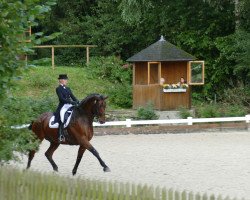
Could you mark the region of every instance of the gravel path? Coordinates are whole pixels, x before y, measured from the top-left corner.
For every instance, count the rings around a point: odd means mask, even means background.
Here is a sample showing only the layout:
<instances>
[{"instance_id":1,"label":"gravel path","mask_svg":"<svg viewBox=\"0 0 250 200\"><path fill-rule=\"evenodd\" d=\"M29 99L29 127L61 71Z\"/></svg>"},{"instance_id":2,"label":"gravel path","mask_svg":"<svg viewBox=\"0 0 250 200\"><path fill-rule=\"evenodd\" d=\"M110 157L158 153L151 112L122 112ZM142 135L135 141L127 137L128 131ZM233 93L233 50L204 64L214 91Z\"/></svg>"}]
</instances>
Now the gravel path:
<instances>
[{"instance_id":1,"label":"gravel path","mask_svg":"<svg viewBox=\"0 0 250 200\"><path fill-rule=\"evenodd\" d=\"M250 199L250 132L244 131L231 131L229 132L195 133L183 134L167 134L135 135L131 134L127 135L117 135L95 136L92 140L92 145L99 151L100 155L106 163L111 169L111 173L104 173L96 158L90 153L86 151L80 164L78 170L76 177L83 177L106 180L113 180L125 182L139 183L177 189L181 191L184 190L218 195L219 194L226 196ZM73 168L77 154L78 147L61 145L54 154L54 159L58 166L60 175L70 175ZM48 141L44 141L32 162L31 169L40 171L51 172L52 168L44 154L49 145ZM27 160L26 156L24 156L21 163L15 165L25 168Z\"/></svg>"}]
</instances>

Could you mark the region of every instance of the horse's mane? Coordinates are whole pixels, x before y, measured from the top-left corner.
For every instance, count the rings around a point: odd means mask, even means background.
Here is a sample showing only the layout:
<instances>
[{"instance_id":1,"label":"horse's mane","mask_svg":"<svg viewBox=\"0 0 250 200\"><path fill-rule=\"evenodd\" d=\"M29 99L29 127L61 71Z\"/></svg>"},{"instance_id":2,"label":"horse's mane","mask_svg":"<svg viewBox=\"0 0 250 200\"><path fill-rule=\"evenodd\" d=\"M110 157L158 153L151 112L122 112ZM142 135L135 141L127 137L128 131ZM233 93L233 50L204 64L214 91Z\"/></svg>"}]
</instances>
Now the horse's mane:
<instances>
[{"instance_id":1,"label":"horse's mane","mask_svg":"<svg viewBox=\"0 0 250 200\"><path fill-rule=\"evenodd\" d=\"M91 94L86 97L82 100L80 102L78 106L74 108L74 110L71 120L71 122L74 122L79 116L87 114L84 112L87 111L83 108L92 100L103 100L104 98L104 96L100 94L94 93L92 94Z\"/></svg>"},{"instance_id":2,"label":"horse's mane","mask_svg":"<svg viewBox=\"0 0 250 200\"><path fill-rule=\"evenodd\" d=\"M103 99L104 98L103 95L96 93L91 94L89 95L80 102L80 106L81 106L87 103L89 100L94 98L94 97L99 99Z\"/></svg>"}]
</instances>

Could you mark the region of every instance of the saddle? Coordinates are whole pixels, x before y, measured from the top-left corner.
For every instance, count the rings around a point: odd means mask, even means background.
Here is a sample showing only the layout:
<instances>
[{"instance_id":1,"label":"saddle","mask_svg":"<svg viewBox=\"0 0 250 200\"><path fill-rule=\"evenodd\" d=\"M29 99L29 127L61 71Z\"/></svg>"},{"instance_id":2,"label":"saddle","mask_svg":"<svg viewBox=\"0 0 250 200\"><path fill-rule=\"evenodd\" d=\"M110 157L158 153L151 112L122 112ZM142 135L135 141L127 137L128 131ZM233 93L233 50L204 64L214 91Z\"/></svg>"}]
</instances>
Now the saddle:
<instances>
[{"instance_id":1,"label":"saddle","mask_svg":"<svg viewBox=\"0 0 250 200\"><path fill-rule=\"evenodd\" d=\"M69 123L73 112L73 108L72 104L65 104L62 108L60 112L60 118L61 120L64 124L64 128L66 128L67 127ZM59 123L57 122L58 123L53 123L55 118L54 114L50 119L49 123L49 127L52 128L57 128L59 127Z\"/></svg>"}]
</instances>

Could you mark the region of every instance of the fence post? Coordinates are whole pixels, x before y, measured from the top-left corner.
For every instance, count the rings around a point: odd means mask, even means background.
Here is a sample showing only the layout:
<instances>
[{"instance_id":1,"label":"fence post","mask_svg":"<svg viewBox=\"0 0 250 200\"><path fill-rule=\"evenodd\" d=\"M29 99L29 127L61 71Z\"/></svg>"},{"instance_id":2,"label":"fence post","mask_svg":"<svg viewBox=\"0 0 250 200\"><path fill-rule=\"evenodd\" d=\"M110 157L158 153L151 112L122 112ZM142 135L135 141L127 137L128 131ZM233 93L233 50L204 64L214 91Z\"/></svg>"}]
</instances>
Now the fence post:
<instances>
[{"instance_id":1,"label":"fence post","mask_svg":"<svg viewBox=\"0 0 250 200\"><path fill-rule=\"evenodd\" d=\"M131 119L126 119L126 127L131 127Z\"/></svg>"},{"instance_id":2,"label":"fence post","mask_svg":"<svg viewBox=\"0 0 250 200\"><path fill-rule=\"evenodd\" d=\"M249 132L250 130L250 115L246 115L245 118L246 116L247 129Z\"/></svg>"},{"instance_id":3,"label":"fence post","mask_svg":"<svg viewBox=\"0 0 250 200\"><path fill-rule=\"evenodd\" d=\"M54 59L54 46L52 46L51 48L51 52L52 66L53 71L54 69L55 62Z\"/></svg>"},{"instance_id":4,"label":"fence post","mask_svg":"<svg viewBox=\"0 0 250 200\"><path fill-rule=\"evenodd\" d=\"M193 117L187 117L188 121L188 125L193 125L192 118Z\"/></svg>"}]
</instances>

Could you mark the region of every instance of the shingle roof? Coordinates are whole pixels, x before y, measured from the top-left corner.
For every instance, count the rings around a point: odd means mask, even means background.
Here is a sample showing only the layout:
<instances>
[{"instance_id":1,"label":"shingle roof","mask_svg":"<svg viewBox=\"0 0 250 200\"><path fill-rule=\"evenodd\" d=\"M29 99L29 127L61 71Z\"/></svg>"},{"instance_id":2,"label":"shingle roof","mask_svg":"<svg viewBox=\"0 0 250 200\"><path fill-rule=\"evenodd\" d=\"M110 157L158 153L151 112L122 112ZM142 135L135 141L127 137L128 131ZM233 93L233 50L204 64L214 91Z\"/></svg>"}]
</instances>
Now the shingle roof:
<instances>
[{"instance_id":1,"label":"shingle roof","mask_svg":"<svg viewBox=\"0 0 250 200\"><path fill-rule=\"evenodd\" d=\"M162 35L161 39L148 47L139 52L126 60L130 62L150 61L191 61L196 59L195 57L188 53L184 51L172 44L166 41Z\"/></svg>"}]
</instances>

